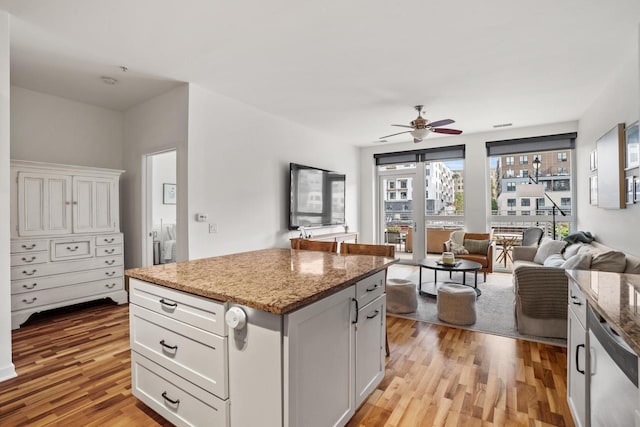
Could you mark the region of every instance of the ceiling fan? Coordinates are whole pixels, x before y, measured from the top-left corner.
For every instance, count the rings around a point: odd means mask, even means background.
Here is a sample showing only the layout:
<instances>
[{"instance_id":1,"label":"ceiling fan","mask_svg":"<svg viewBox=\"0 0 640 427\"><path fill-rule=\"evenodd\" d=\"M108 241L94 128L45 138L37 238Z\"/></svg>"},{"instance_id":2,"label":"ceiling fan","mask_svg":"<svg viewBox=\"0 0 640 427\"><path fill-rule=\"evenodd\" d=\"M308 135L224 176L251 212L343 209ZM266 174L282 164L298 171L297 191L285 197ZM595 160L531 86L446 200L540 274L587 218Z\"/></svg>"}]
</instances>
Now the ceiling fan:
<instances>
[{"instance_id":1,"label":"ceiling fan","mask_svg":"<svg viewBox=\"0 0 640 427\"><path fill-rule=\"evenodd\" d=\"M410 130L392 134L385 136L379 138L382 139L406 133L410 133L414 139L414 143L419 143L431 132L446 134L459 135L463 131L454 129L439 127L454 123L455 121L451 119L445 119L431 122L422 116L422 111L423 105L416 105L414 108L419 114L417 118L410 122L410 125L391 124L395 126L413 129Z\"/></svg>"}]
</instances>

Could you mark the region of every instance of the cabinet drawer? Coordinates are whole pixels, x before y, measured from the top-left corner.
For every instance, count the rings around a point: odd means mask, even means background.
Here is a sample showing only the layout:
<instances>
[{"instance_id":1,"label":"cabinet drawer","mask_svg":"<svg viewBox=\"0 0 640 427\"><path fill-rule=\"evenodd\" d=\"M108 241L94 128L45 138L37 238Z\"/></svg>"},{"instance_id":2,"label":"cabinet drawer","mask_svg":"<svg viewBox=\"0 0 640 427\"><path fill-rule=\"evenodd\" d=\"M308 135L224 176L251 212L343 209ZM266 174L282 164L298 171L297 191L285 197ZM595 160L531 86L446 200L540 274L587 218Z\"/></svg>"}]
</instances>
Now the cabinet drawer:
<instances>
[{"instance_id":1,"label":"cabinet drawer","mask_svg":"<svg viewBox=\"0 0 640 427\"><path fill-rule=\"evenodd\" d=\"M172 423L183 426L229 426L229 400L224 401L211 394L132 350L131 354L132 362L132 394Z\"/></svg>"},{"instance_id":2,"label":"cabinet drawer","mask_svg":"<svg viewBox=\"0 0 640 427\"><path fill-rule=\"evenodd\" d=\"M11 280L30 279L43 276L59 274L77 271L81 271L105 267L115 267L123 265L123 259L122 255L110 257L92 258L51 263L28 266L17 266L11 268Z\"/></svg>"},{"instance_id":3,"label":"cabinet drawer","mask_svg":"<svg viewBox=\"0 0 640 427\"><path fill-rule=\"evenodd\" d=\"M99 246L95 248L95 252L97 257L107 256L118 255L122 254L122 245L112 245L110 246Z\"/></svg>"},{"instance_id":4,"label":"cabinet drawer","mask_svg":"<svg viewBox=\"0 0 640 427\"><path fill-rule=\"evenodd\" d=\"M223 337L210 333L138 306L130 304L131 349L169 369L180 376L223 399L228 398L227 361L227 339Z\"/></svg>"},{"instance_id":5,"label":"cabinet drawer","mask_svg":"<svg viewBox=\"0 0 640 427\"><path fill-rule=\"evenodd\" d=\"M573 280L569 280L568 297L568 304L570 308L575 314L580 323L585 330L587 325L586 322L586 299L584 294L579 287Z\"/></svg>"},{"instance_id":6,"label":"cabinet drawer","mask_svg":"<svg viewBox=\"0 0 640 427\"><path fill-rule=\"evenodd\" d=\"M112 234L108 235L104 235L96 236L95 241L96 246L111 245L122 244L123 242L123 238L122 234Z\"/></svg>"},{"instance_id":7,"label":"cabinet drawer","mask_svg":"<svg viewBox=\"0 0 640 427\"><path fill-rule=\"evenodd\" d=\"M11 254L11 266L18 266L25 265L38 264L45 263L49 261L49 253L46 251L42 252L35 252L27 253Z\"/></svg>"},{"instance_id":8,"label":"cabinet drawer","mask_svg":"<svg viewBox=\"0 0 640 427\"><path fill-rule=\"evenodd\" d=\"M13 280L11 283L11 293L16 294L46 289L80 283L94 281L103 279L122 280L123 272L122 266L117 267L87 270L50 276L39 277L35 277L31 279Z\"/></svg>"},{"instance_id":9,"label":"cabinet drawer","mask_svg":"<svg viewBox=\"0 0 640 427\"><path fill-rule=\"evenodd\" d=\"M53 288L39 291L35 291L18 294L11 296L11 309L14 311L65 301L71 300L91 295L95 295L123 289L123 279L120 277L113 279L108 279L91 282Z\"/></svg>"},{"instance_id":10,"label":"cabinet drawer","mask_svg":"<svg viewBox=\"0 0 640 427\"><path fill-rule=\"evenodd\" d=\"M63 240L51 240L51 261L57 261L89 257L93 257L93 239L67 239Z\"/></svg>"},{"instance_id":11,"label":"cabinet drawer","mask_svg":"<svg viewBox=\"0 0 640 427\"><path fill-rule=\"evenodd\" d=\"M359 306L362 307L372 301L379 296L383 294L385 289L386 271L384 270L372 275L356 283L356 296Z\"/></svg>"},{"instance_id":12,"label":"cabinet drawer","mask_svg":"<svg viewBox=\"0 0 640 427\"><path fill-rule=\"evenodd\" d=\"M227 304L161 286L152 284L132 278L130 282L130 302L155 312L218 335L227 336L227 331L224 319Z\"/></svg>"},{"instance_id":13,"label":"cabinet drawer","mask_svg":"<svg viewBox=\"0 0 640 427\"><path fill-rule=\"evenodd\" d=\"M48 240L18 240L16 241L11 241L10 249L11 253L33 252L42 251L48 251Z\"/></svg>"}]
</instances>

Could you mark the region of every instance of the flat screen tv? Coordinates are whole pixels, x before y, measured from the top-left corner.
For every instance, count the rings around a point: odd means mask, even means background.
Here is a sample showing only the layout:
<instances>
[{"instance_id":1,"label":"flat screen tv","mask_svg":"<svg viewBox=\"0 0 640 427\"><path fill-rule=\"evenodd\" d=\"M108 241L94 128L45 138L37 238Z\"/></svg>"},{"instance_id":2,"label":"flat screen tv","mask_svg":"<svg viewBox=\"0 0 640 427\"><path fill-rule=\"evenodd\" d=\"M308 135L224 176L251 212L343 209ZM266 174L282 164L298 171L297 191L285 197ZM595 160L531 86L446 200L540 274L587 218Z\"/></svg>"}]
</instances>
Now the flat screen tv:
<instances>
[{"instance_id":1,"label":"flat screen tv","mask_svg":"<svg viewBox=\"0 0 640 427\"><path fill-rule=\"evenodd\" d=\"M315 227L345 224L345 175L326 170L294 163L290 163L290 190L289 229L294 230L300 227Z\"/></svg>"}]
</instances>

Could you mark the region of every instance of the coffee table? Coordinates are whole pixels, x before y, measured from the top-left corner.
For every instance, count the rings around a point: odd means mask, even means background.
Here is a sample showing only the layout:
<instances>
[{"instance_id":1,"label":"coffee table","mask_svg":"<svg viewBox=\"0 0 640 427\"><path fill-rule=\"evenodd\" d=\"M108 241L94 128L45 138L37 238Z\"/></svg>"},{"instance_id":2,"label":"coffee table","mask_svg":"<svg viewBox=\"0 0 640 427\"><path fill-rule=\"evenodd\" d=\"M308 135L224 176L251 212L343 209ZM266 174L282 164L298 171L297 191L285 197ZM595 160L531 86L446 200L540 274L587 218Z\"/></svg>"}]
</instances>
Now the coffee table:
<instances>
[{"instance_id":1,"label":"coffee table","mask_svg":"<svg viewBox=\"0 0 640 427\"><path fill-rule=\"evenodd\" d=\"M442 271L449 272L450 278L452 272L463 272L462 284L466 286L466 272L474 272L474 282L473 287L477 295L480 296L481 292L477 285L477 273L482 267L481 263L467 260L457 260L454 265L450 265L442 264L438 261L425 258L418 263L419 267L419 291L420 295L437 296L437 290L440 285L447 283L456 283L458 282L446 281L437 281L437 272ZM422 283L422 271L423 267L434 271L434 281Z\"/></svg>"}]
</instances>

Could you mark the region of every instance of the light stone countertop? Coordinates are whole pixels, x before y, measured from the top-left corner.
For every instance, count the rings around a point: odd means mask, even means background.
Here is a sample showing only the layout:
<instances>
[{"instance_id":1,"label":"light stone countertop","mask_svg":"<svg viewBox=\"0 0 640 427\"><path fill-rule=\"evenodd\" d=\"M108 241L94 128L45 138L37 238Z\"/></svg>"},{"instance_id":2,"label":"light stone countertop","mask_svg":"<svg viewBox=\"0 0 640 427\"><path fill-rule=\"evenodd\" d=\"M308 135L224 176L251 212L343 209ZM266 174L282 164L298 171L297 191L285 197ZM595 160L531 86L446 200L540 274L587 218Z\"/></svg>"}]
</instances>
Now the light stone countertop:
<instances>
[{"instance_id":1,"label":"light stone countertop","mask_svg":"<svg viewBox=\"0 0 640 427\"><path fill-rule=\"evenodd\" d=\"M310 251L274 248L229 255L127 270L125 274L130 277L220 301L235 303L277 314L285 314L339 291L372 274L385 269L396 261L392 258L364 255L345 255L316 251Z\"/></svg>"},{"instance_id":2,"label":"light stone countertop","mask_svg":"<svg viewBox=\"0 0 640 427\"><path fill-rule=\"evenodd\" d=\"M583 270L566 270L567 276L577 283L584 293L591 307L607 321L615 332L621 336L638 355L640 355L640 275Z\"/></svg>"}]
</instances>

